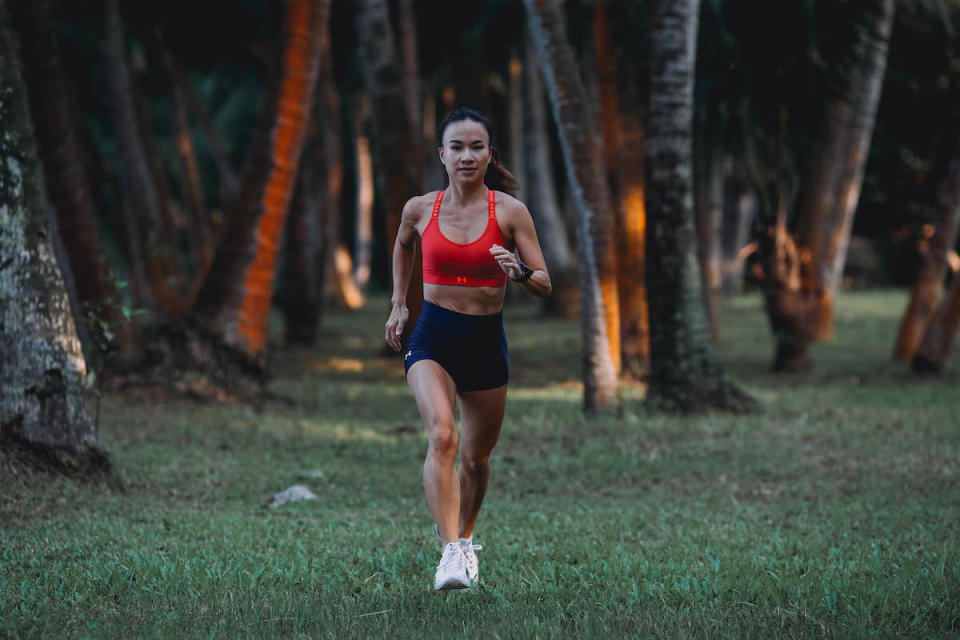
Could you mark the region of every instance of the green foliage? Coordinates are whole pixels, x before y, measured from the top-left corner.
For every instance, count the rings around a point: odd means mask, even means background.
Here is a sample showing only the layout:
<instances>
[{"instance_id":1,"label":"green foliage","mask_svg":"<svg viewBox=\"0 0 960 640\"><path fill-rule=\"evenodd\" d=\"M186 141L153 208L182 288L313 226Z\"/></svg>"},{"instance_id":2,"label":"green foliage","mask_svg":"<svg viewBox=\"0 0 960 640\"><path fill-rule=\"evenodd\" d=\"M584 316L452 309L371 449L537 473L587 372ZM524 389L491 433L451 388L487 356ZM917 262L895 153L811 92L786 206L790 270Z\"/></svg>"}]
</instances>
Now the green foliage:
<instances>
[{"instance_id":1,"label":"green foliage","mask_svg":"<svg viewBox=\"0 0 960 640\"><path fill-rule=\"evenodd\" d=\"M464 593L435 594L430 587L440 548L423 499L420 474L426 442L398 360L376 357L382 333L382 299L360 313L327 316L320 350L277 352L279 375L273 389L296 398L297 405L269 404L261 414L245 407L107 394L102 404L101 434L124 488L76 484L50 477L18 478L3 464L0 509L0 637L85 637L495 637L820 638L955 637L960 623L958 471L957 376L941 382L917 382L903 367L889 363L889 349L905 296L880 292L839 298L836 343L815 346L819 371L808 376L775 378L766 373L770 336L757 298L737 298L727 303L721 347L732 373L763 401L767 413L751 417L707 416L678 418L647 413L631 387L624 421L581 417L576 322L539 319L533 306L507 310L513 377L504 432L493 457L490 489L477 529L482 584ZM320 499L267 510L269 495L298 482L308 485ZM320 469L322 478L308 479L303 472Z\"/></svg>"}]
</instances>

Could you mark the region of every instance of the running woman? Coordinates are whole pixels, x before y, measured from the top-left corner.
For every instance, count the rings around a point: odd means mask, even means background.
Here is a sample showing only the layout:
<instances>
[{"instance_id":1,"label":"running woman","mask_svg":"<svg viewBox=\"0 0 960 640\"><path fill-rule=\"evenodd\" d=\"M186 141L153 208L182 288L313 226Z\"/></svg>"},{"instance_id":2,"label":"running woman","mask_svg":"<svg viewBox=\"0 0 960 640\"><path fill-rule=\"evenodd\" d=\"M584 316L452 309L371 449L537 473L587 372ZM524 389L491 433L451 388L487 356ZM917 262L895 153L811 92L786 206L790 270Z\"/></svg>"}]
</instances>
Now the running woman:
<instances>
[{"instance_id":1,"label":"running woman","mask_svg":"<svg viewBox=\"0 0 960 640\"><path fill-rule=\"evenodd\" d=\"M545 298L551 291L551 284L530 213L523 203L507 193L516 187L516 179L501 166L492 143L492 125L485 116L470 109L458 109L449 114L438 126L439 158L448 174L449 188L411 198L405 205L394 249L392 310L386 324L386 341L396 351L402 350L401 337L409 316L405 301L413 267L417 238L422 244L424 306L404 352L406 377L426 429L428 445L423 478L425 497L444 547L433 584L436 590L468 588L479 575L473 531L489 479L488 460L499 436L504 416L508 377L507 346L501 317L507 276L532 294ZM461 424L459 439L453 411L459 401ZM459 443L460 470L454 466Z\"/></svg>"}]
</instances>

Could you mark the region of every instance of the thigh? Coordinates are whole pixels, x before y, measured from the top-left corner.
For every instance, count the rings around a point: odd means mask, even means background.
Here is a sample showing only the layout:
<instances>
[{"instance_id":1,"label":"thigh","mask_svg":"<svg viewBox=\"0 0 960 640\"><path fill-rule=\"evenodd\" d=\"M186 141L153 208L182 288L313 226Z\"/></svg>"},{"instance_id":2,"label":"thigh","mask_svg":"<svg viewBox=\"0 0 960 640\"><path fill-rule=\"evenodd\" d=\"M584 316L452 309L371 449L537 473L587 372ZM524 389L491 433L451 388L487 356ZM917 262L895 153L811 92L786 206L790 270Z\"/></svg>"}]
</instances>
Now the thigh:
<instances>
[{"instance_id":1,"label":"thigh","mask_svg":"<svg viewBox=\"0 0 960 640\"><path fill-rule=\"evenodd\" d=\"M465 456L484 459L489 455L498 440L504 417L507 385L492 389L464 392L459 393L461 420L461 431L460 436L461 458Z\"/></svg>"},{"instance_id":2,"label":"thigh","mask_svg":"<svg viewBox=\"0 0 960 640\"><path fill-rule=\"evenodd\" d=\"M456 398L455 385L452 378L436 361L423 359L418 361L411 365L407 374L407 381L412 390L418 409L429 436L438 425L453 425Z\"/></svg>"}]
</instances>

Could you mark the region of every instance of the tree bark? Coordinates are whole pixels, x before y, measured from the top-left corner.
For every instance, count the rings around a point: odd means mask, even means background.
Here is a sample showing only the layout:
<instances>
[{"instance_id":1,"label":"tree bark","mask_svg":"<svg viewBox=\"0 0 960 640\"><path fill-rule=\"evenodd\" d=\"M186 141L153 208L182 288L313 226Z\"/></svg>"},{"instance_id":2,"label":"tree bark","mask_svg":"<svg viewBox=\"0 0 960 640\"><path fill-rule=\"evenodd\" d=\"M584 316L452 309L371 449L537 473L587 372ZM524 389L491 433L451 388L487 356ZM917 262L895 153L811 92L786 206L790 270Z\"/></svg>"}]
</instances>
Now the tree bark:
<instances>
[{"instance_id":1,"label":"tree bark","mask_svg":"<svg viewBox=\"0 0 960 640\"><path fill-rule=\"evenodd\" d=\"M700 162L695 163L695 215L698 259L701 271L703 298L712 339L715 345L718 341L719 296L722 278L721 226L723 219L724 174L722 162L718 156L718 149L711 149L712 141L704 141L699 147Z\"/></svg>"},{"instance_id":2,"label":"tree bark","mask_svg":"<svg viewBox=\"0 0 960 640\"><path fill-rule=\"evenodd\" d=\"M198 296L192 313L199 323L225 345L237 348L257 359L262 358L266 347L267 318L270 308L277 251L292 193L313 98L321 52L328 37L329 0L287 0L284 27L285 39L279 83L265 102L263 118L271 124L264 137L260 132L254 139L254 150L245 169L236 209L228 220L225 236L219 247L209 274Z\"/></svg>"},{"instance_id":3,"label":"tree bark","mask_svg":"<svg viewBox=\"0 0 960 640\"><path fill-rule=\"evenodd\" d=\"M56 465L72 470L102 470L108 467L106 455L101 449L96 428L84 409L83 394L86 372L82 350L70 312L69 300L54 253L50 222L46 213L40 171L30 125L26 91L20 75L19 57L4 0L0 0L0 132L0 249L0 362L4 363L0 370L0 446L6 452L35 454Z\"/></svg>"},{"instance_id":4,"label":"tree bark","mask_svg":"<svg viewBox=\"0 0 960 640\"><path fill-rule=\"evenodd\" d=\"M754 402L728 378L710 342L703 309L695 248L692 171L692 130L695 53L699 0L661 0L656 11L652 36L652 70L649 120L645 149L647 173L647 283L649 294L651 345L651 366L647 402L669 411L686 412L718 410L739 412L753 408Z\"/></svg>"},{"instance_id":5,"label":"tree bark","mask_svg":"<svg viewBox=\"0 0 960 640\"><path fill-rule=\"evenodd\" d=\"M939 374L943 373L952 354L960 323L960 274L955 273L951 284L925 334L917 353L912 362L913 372L924 374Z\"/></svg>"},{"instance_id":6,"label":"tree bark","mask_svg":"<svg viewBox=\"0 0 960 640\"><path fill-rule=\"evenodd\" d=\"M561 141L567 175L576 204L580 276L580 298L585 410L589 412L606 409L619 402L617 360L611 352L608 321L615 325L614 333L619 337L619 312L615 286L604 288L605 283L616 283L616 253L612 240L613 212L600 141L583 83L577 72L577 62L564 34L562 13L556 0L525 0L532 40L535 44Z\"/></svg>"},{"instance_id":7,"label":"tree bark","mask_svg":"<svg viewBox=\"0 0 960 640\"><path fill-rule=\"evenodd\" d=\"M386 0L362 0L357 16L357 29L360 42L362 69L366 90L371 100L371 111L373 127L372 154L377 171L375 177L385 210L387 247L391 255L400 223L403 206L410 197L420 192L423 171L419 129L412 128L408 118L401 69L397 63L398 59L394 36L390 23ZM413 329L423 303L423 289L421 259L418 249L406 301L410 316L404 334L404 341Z\"/></svg>"},{"instance_id":8,"label":"tree bark","mask_svg":"<svg viewBox=\"0 0 960 640\"><path fill-rule=\"evenodd\" d=\"M853 220L860 194L863 176L886 66L888 45L892 29L895 0L857 0L859 19L853 26L853 38L846 50L845 59L835 62L827 87L828 101L821 137L810 145L797 203L797 235L802 251L809 251L813 271L810 276L810 284L817 299L816 340L828 339L832 334L832 312L834 299L842 276Z\"/></svg>"},{"instance_id":9,"label":"tree bark","mask_svg":"<svg viewBox=\"0 0 960 640\"><path fill-rule=\"evenodd\" d=\"M55 211L58 231L74 278L79 305L77 320L82 320L99 351L104 354L125 350L131 345L132 331L128 318L121 312L122 299L102 258L101 244L98 236L94 200L82 159L66 80L60 60L59 48L53 27L50 0L38 0L30 3L18 3L20 31L25 37L21 40L26 82L31 98L30 103L38 153L44 169L47 195Z\"/></svg>"},{"instance_id":10,"label":"tree bark","mask_svg":"<svg viewBox=\"0 0 960 640\"><path fill-rule=\"evenodd\" d=\"M946 177L938 193L938 205L941 211L941 219L932 229L932 236L921 241L920 250L922 264L912 291L910 300L901 323L894 355L895 359L902 361L912 361L934 319L948 266L948 255L955 245L960 227L960 137L958 135Z\"/></svg>"},{"instance_id":11,"label":"tree bark","mask_svg":"<svg viewBox=\"0 0 960 640\"><path fill-rule=\"evenodd\" d=\"M182 309L184 300L179 288L182 280L173 243L170 239L171 230L167 228L163 208L166 204L159 193L142 136L132 78L126 60L122 23L117 0L106 0L106 57L116 121L121 160L120 171L126 205L132 216L137 247L142 253L150 298L139 302L171 317L176 317Z\"/></svg>"},{"instance_id":12,"label":"tree bark","mask_svg":"<svg viewBox=\"0 0 960 640\"><path fill-rule=\"evenodd\" d=\"M576 265L556 196L556 185L550 153L550 134L547 123L546 99L533 41L527 36L525 47L525 61L523 65L523 130L522 143L524 151L525 200L533 217L546 263L550 269L553 288L552 295L544 301L544 312L549 315L557 314L571 318L579 312Z\"/></svg>"},{"instance_id":13,"label":"tree bark","mask_svg":"<svg viewBox=\"0 0 960 640\"><path fill-rule=\"evenodd\" d=\"M369 109L365 99L361 98L361 105L354 114L354 129L356 156L357 194L354 253L354 278L361 293L365 293L371 274L373 239L373 228L372 224L374 197L374 184L372 158L369 138L367 134L368 113Z\"/></svg>"},{"instance_id":14,"label":"tree bark","mask_svg":"<svg viewBox=\"0 0 960 640\"><path fill-rule=\"evenodd\" d=\"M600 129L603 135L605 155L614 202L617 261L616 272L619 312L621 372L635 379L645 379L649 361L649 328L644 265L646 215L644 205L643 131L636 92L636 73L629 48L621 46L615 54L608 5L604 0L599 0L594 7L594 44L600 106Z\"/></svg>"}]
</instances>

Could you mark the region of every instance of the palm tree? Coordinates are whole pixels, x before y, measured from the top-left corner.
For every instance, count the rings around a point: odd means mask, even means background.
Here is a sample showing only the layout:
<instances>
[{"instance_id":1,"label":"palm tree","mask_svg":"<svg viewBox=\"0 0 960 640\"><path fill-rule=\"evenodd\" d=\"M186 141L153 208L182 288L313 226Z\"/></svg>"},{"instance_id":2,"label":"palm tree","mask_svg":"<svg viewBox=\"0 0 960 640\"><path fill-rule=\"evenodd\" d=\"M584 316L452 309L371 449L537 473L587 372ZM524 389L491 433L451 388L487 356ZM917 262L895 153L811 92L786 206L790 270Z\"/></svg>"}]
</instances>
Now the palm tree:
<instances>
[{"instance_id":1,"label":"palm tree","mask_svg":"<svg viewBox=\"0 0 960 640\"><path fill-rule=\"evenodd\" d=\"M837 60L832 60L823 91L826 97L819 136L807 145L797 199L795 233L793 238L782 237L795 246L784 253L796 253L800 276L791 282L781 282L768 274L768 302L777 345L774 369L792 370L809 366L806 352L809 341L829 338L832 333L833 304L845 261L886 65L888 44L892 28L895 0L857 0L847 3L846 10L852 12L851 35Z\"/></svg>"},{"instance_id":2,"label":"palm tree","mask_svg":"<svg viewBox=\"0 0 960 640\"><path fill-rule=\"evenodd\" d=\"M692 141L693 89L699 0L661 0L656 11L652 35L652 68L649 121L645 146L647 174L647 281L650 318L651 354L648 401L667 410L685 412L713 410L742 411L752 407L753 401L729 379L712 346L705 317L695 246L692 173Z\"/></svg>"},{"instance_id":3,"label":"palm tree","mask_svg":"<svg viewBox=\"0 0 960 640\"><path fill-rule=\"evenodd\" d=\"M330 0L287 0L284 27L285 38L280 78L268 95L261 117L261 124L252 144L252 154L245 168L236 205L212 266L193 307L192 316L221 342L257 358L263 356L266 346L267 315L270 309L277 252L294 185L313 98L321 52L328 36Z\"/></svg>"},{"instance_id":4,"label":"palm tree","mask_svg":"<svg viewBox=\"0 0 960 640\"><path fill-rule=\"evenodd\" d=\"M373 130L372 145L374 165L379 167L375 175L377 187L382 197L385 210L387 248L392 253L399 227L402 209L407 199L419 192L422 185L423 159L420 129L413 127L409 119L404 84L386 0L362 0L357 17L357 29L361 47L361 56L364 85L370 100ZM409 336L423 303L422 280L419 249L407 294L407 304L410 314L404 337Z\"/></svg>"},{"instance_id":5,"label":"palm tree","mask_svg":"<svg viewBox=\"0 0 960 640\"><path fill-rule=\"evenodd\" d=\"M44 169L46 192L56 214L58 232L63 242L76 285L83 320L99 348L106 352L121 351L130 346L132 338L130 323L122 312L122 300L102 256L101 245L97 230L95 206L77 138L67 82L61 65L59 48L53 27L49 0L38 0L30 3L19 3L13 8L21 11L17 21L24 36L21 41L24 64L24 78L31 96L30 102L38 153Z\"/></svg>"},{"instance_id":6,"label":"palm tree","mask_svg":"<svg viewBox=\"0 0 960 640\"><path fill-rule=\"evenodd\" d=\"M555 0L525 0L531 36L535 44L563 149L564 161L576 208L581 298L581 331L584 385L584 406L587 411L601 410L613 406L618 394L619 348L611 350L611 336L619 341L619 315L616 282L616 252L612 242L613 212L600 141L582 80L578 73L576 60L564 33L562 11Z\"/></svg>"},{"instance_id":7,"label":"palm tree","mask_svg":"<svg viewBox=\"0 0 960 640\"><path fill-rule=\"evenodd\" d=\"M40 169L31 130L26 92L20 73L20 61L4 0L0 0L0 119L0 222L0 363L0 445L5 450L36 453L59 466L75 470L93 470L107 468L107 458L101 449L96 428L85 411L82 397L86 375L84 358L70 310L68 297L52 244L52 231L42 190Z\"/></svg>"}]
</instances>

